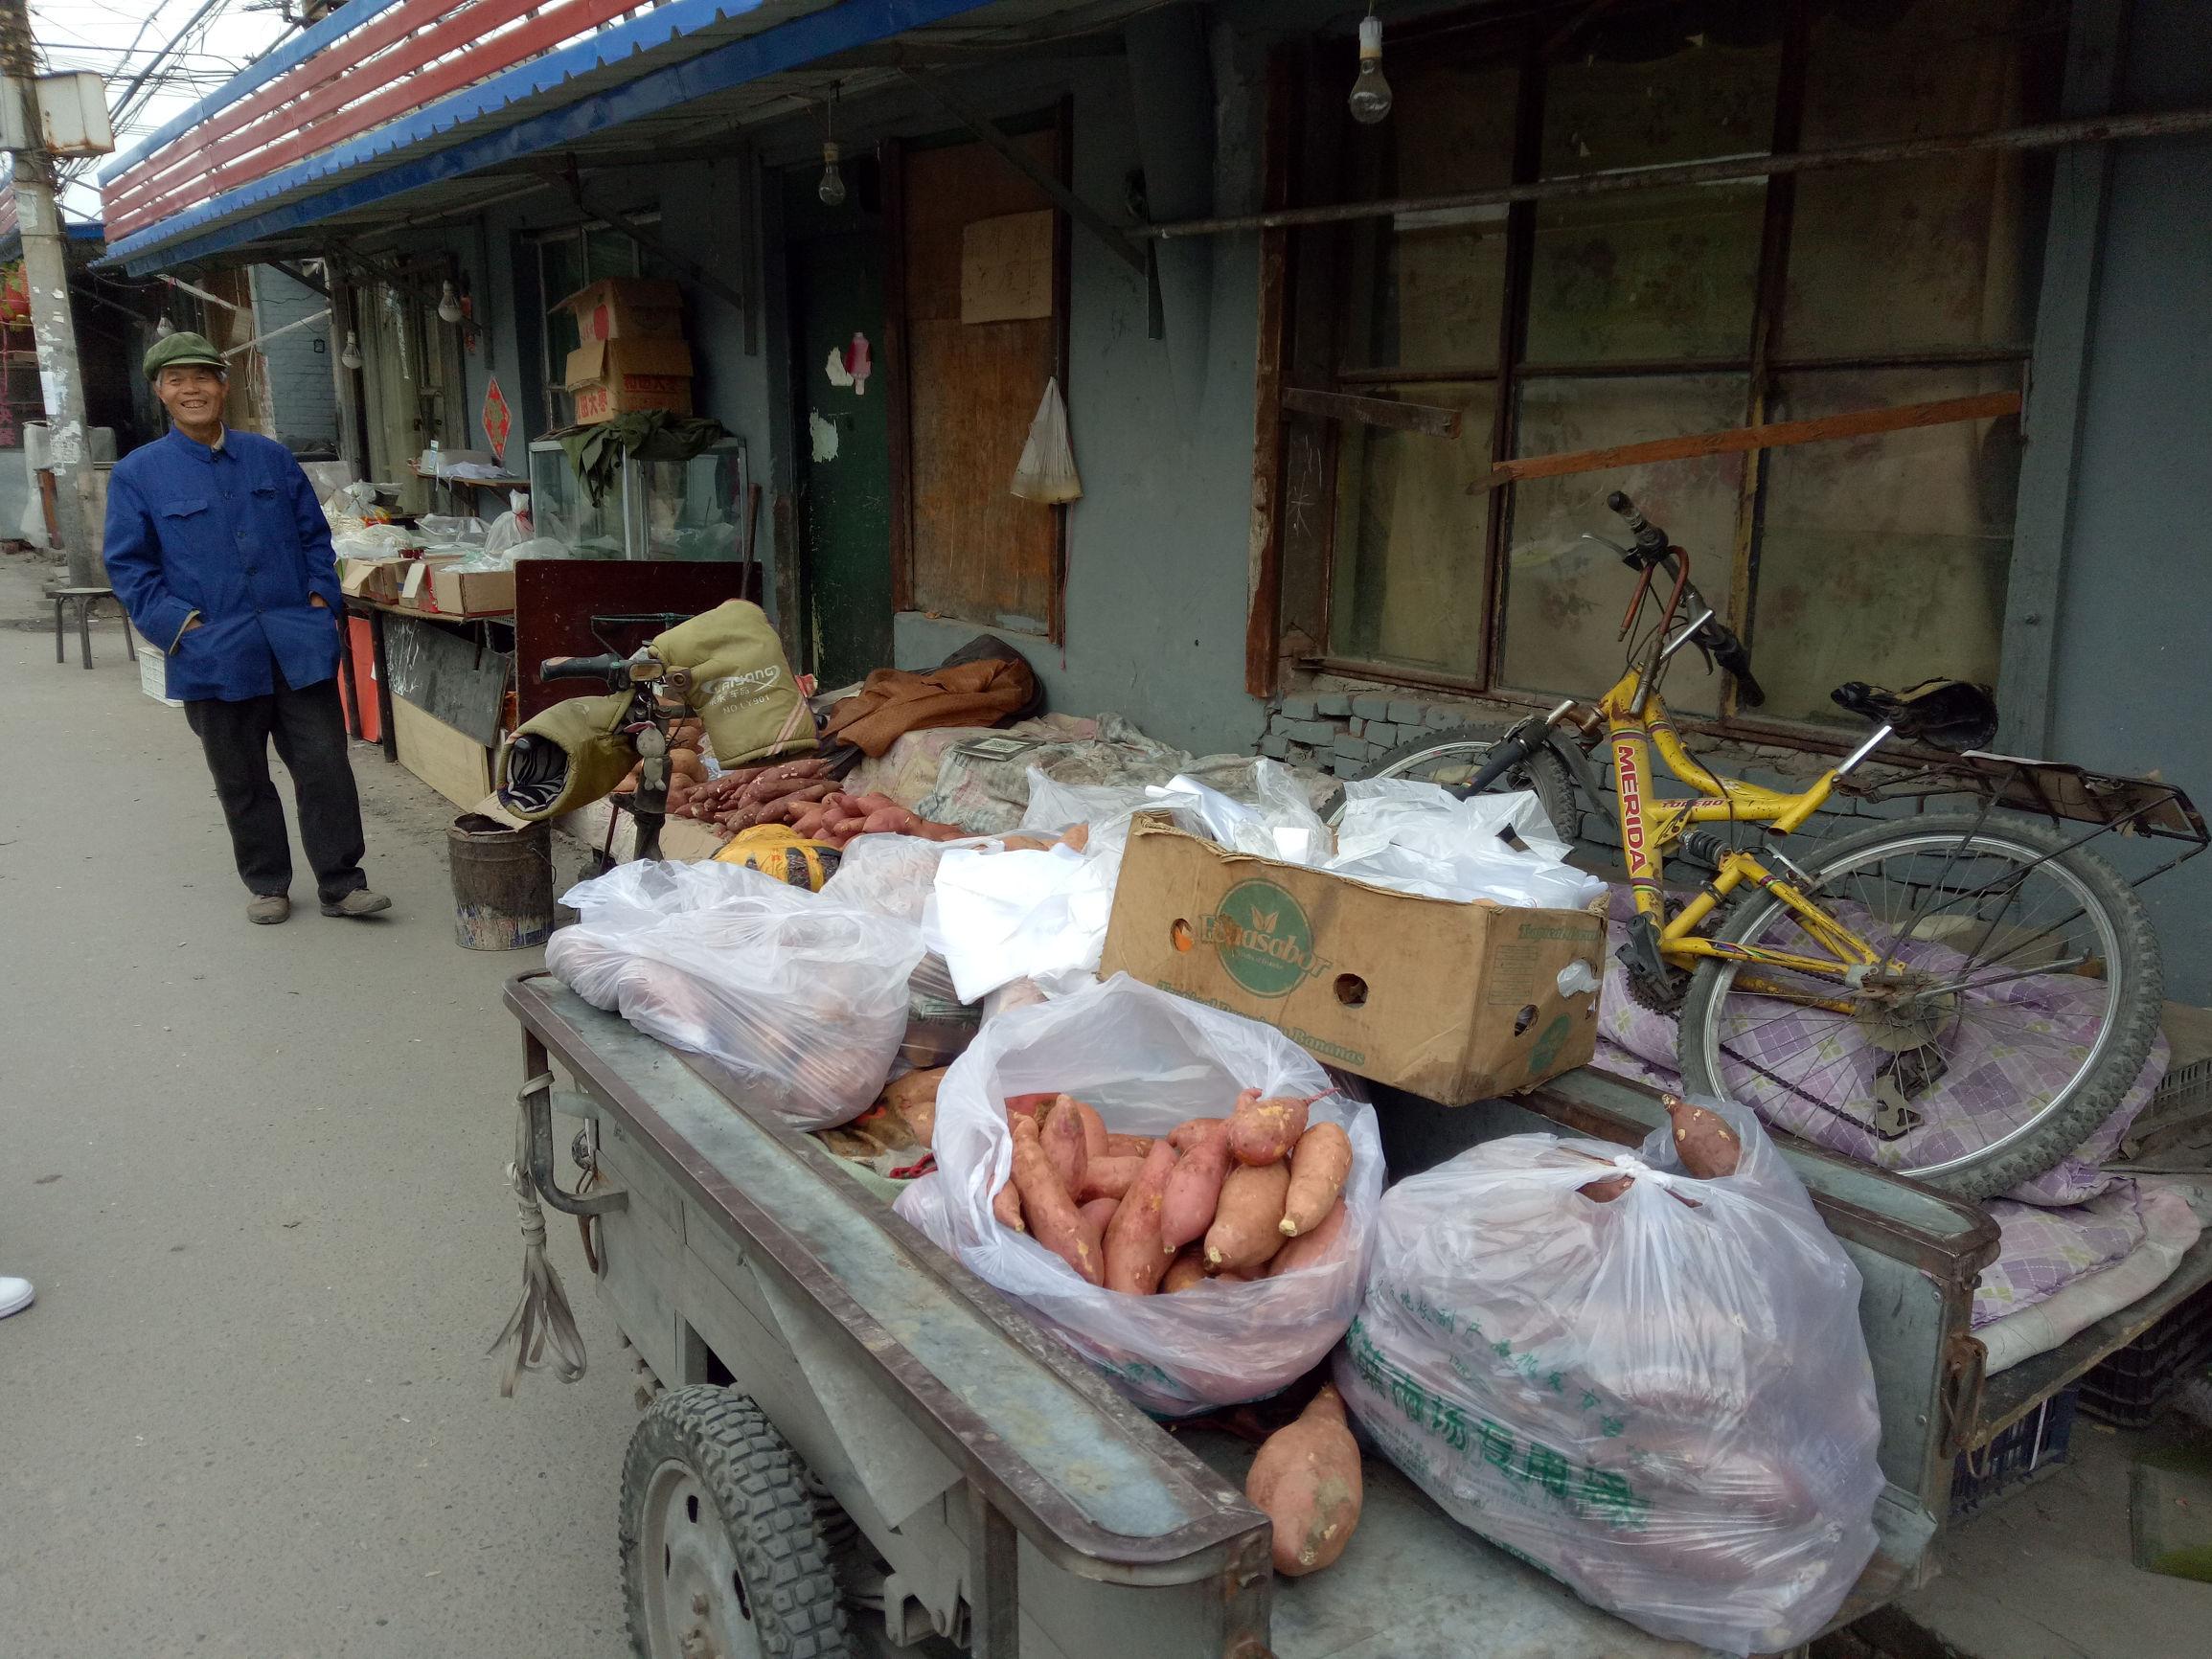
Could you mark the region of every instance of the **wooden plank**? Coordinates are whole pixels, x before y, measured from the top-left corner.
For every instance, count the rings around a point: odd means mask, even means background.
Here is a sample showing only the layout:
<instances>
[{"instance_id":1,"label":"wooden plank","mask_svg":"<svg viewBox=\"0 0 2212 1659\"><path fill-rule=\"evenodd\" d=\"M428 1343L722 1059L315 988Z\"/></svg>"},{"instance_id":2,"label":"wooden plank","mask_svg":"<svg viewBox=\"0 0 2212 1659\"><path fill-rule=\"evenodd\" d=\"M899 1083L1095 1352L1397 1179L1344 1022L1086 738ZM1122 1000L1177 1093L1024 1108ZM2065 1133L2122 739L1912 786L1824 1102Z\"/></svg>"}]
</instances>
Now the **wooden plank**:
<instances>
[{"instance_id":1,"label":"wooden plank","mask_svg":"<svg viewBox=\"0 0 2212 1659\"><path fill-rule=\"evenodd\" d=\"M491 751L404 698L391 700L398 759L408 771L436 789L463 811L470 810L492 787Z\"/></svg>"},{"instance_id":2,"label":"wooden plank","mask_svg":"<svg viewBox=\"0 0 2212 1659\"><path fill-rule=\"evenodd\" d=\"M2018 413L2023 403L2019 392L2006 392L1846 413L1802 420L1777 422L1582 451L1508 460L1497 463L1483 489L1501 483L1584 473L1648 463L1692 459L2008 416Z\"/></svg>"},{"instance_id":3,"label":"wooden plank","mask_svg":"<svg viewBox=\"0 0 2212 1659\"><path fill-rule=\"evenodd\" d=\"M1460 436L1463 412L1458 408L1416 403L1393 398L1380 398L1292 387L1281 391L1281 406L1296 412L1330 419L1454 440Z\"/></svg>"},{"instance_id":4,"label":"wooden plank","mask_svg":"<svg viewBox=\"0 0 2212 1659\"><path fill-rule=\"evenodd\" d=\"M904 307L913 584L912 604L922 611L1041 635L1051 630L1058 515L1052 507L1012 496L1011 481L1047 379L1057 367L1059 324L1051 317L976 324L961 323L965 227L975 221L1049 206L1036 186L982 143L908 150L902 184ZM1055 166L1057 134L1048 129L1015 140L1042 166Z\"/></svg>"},{"instance_id":5,"label":"wooden plank","mask_svg":"<svg viewBox=\"0 0 2212 1659\"><path fill-rule=\"evenodd\" d=\"M1260 249L1252 507L1249 530L1247 625L1245 639L1245 692L1255 698L1271 698L1278 692L1284 528L1282 520L1285 463L1281 398L1288 324L1288 233L1279 230L1263 233ZM1278 45L1268 56L1266 70L1261 175L1264 203L1279 207L1288 196L1293 90L1290 49Z\"/></svg>"},{"instance_id":6,"label":"wooden plank","mask_svg":"<svg viewBox=\"0 0 2212 1659\"><path fill-rule=\"evenodd\" d=\"M910 364L908 342L904 197L906 151L902 139L892 137L882 141L879 163L884 248L882 282L883 339L878 366L883 377L891 506L889 533L894 613L915 609Z\"/></svg>"}]
</instances>

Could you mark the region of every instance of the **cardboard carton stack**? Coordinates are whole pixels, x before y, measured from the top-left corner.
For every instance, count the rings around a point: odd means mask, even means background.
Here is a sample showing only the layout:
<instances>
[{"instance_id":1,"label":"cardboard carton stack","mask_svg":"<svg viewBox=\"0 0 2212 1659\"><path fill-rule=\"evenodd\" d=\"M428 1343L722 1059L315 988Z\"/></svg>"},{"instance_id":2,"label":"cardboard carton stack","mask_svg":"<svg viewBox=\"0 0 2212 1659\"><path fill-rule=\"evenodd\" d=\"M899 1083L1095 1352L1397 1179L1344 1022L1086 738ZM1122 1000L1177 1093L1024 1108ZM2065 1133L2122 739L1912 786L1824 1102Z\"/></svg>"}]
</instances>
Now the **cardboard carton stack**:
<instances>
[{"instance_id":1,"label":"cardboard carton stack","mask_svg":"<svg viewBox=\"0 0 2212 1659\"><path fill-rule=\"evenodd\" d=\"M560 301L556 308L570 312L576 318L582 343L567 358L563 384L574 399L576 424L594 424L632 411L662 410L688 418L692 413L693 359L684 337L680 289L672 282L644 279L607 279L591 284Z\"/></svg>"}]
</instances>

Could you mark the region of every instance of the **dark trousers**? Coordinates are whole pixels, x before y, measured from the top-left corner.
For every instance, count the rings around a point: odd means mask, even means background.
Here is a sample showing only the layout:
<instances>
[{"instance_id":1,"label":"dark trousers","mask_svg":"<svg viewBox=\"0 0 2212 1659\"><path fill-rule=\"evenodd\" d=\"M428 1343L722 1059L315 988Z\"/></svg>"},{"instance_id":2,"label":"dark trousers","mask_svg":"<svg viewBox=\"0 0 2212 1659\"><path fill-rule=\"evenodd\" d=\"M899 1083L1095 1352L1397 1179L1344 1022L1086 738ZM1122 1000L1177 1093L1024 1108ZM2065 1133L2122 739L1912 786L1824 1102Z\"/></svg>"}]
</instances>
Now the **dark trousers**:
<instances>
[{"instance_id":1,"label":"dark trousers","mask_svg":"<svg viewBox=\"0 0 2212 1659\"><path fill-rule=\"evenodd\" d=\"M187 700L185 710L189 726L200 738L230 832L239 875L256 895L286 895L293 876L285 815L267 765L270 742L292 776L302 840L315 873L319 897L328 903L367 885L363 871L364 835L336 681L328 680L295 691L282 685L273 694L239 700Z\"/></svg>"}]
</instances>

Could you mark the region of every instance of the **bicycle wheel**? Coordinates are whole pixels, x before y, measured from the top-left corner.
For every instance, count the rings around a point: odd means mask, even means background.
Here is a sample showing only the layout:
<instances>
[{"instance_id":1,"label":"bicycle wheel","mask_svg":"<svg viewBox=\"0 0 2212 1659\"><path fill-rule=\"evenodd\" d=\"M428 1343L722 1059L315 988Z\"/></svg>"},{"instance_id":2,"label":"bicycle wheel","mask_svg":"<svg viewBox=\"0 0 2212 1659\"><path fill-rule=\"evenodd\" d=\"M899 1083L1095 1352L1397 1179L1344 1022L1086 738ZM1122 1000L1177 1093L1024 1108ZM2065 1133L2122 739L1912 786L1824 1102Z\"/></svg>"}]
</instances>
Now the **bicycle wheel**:
<instances>
[{"instance_id":1,"label":"bicycle wheel","mask_svg":"<svg viewBox=\"0 0 2212 1659\"><path fill-rule=\"evenodd\" d=\"M1733 1097L1776 1127L1971 1198L1993 1196L2051 1169L2085 1141L2132 1085L2155 1039L2163 988L2155 937L2135 893L2108 866L2036 821L1943 812L1879 826L1822 846L1805 869L1807 894L1883 957L1858 987L1762 965L1708 960L1699 966L1681 1012L1680 1067L1690 1088ZM1739 901L1715 940L1829 958L1782 901L1762 893Z\"/></svg>"},{"instance_id":2,"label":"bicycle wheel","mask_svg":"<svg viewBox=\"0 0 2212 1659\"><path fill-rule=\"evenodd\" d=\"M1361 776L1367 779L1408 778L1448 786L1463 785L1472 778L1500 739L1497 734L1462 725L1428 733L1391 749ZM1580 819L1572 776L1564 762L1549 749L1539 749L1493 786L1493 792L1533 790L1559 838L1572 846ZM1334 825L1342 806L1341 789L1330 801L1322 816Z\"/></svg>"}]
</instances>

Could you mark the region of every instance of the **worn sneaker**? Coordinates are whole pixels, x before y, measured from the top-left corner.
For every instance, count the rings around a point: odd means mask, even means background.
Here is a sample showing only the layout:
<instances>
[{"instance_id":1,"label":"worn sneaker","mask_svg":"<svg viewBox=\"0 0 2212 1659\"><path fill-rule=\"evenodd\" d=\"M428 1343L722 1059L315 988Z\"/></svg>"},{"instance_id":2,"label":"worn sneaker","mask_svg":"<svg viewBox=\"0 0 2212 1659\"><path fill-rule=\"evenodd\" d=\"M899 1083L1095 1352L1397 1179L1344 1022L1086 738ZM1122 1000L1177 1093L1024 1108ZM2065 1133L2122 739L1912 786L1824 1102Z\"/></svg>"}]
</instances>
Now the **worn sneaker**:
<instances>
[{"instance_id":1,"label":"worn sneaker","mask_svg":"<svg viewBox=\"0 0 2212 1659\"><path fill-rule=\"evenodd\" d=\"M286 895L264 895L252 898L246 911L249 921L256 924L270 925L282 923L287 920L290 913L290 900Z\"/></svg>"},{"instance_id":2,"label":"worn sneaker","mask_svg":"<svg viewBox=\"0 0 2212 1659\"><path fill-rule=\"evenodd\" d=\"M323 915L330 917L363 918L385 911L390 907L390 898L363 888L352 891L335 901L323 901L320 907Z\"/></svg>"},{"instance_id":3,"label":"worn sneaker","mask_svg":"<svg viewBox=\"0 0 2212 1659\"><path fill-rule=\"evenodd\" d=\"M0 1276L0 1318L5 1318L31 1306L34 1297L34 1287L29 1280L13 1277Z\"/></svg>"}]
</instances>

